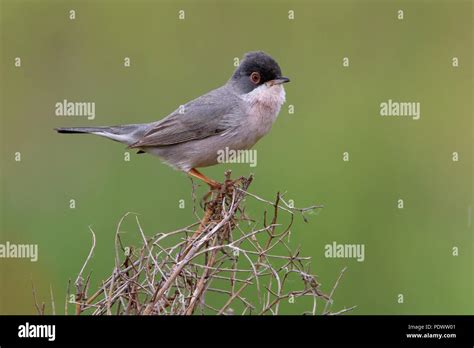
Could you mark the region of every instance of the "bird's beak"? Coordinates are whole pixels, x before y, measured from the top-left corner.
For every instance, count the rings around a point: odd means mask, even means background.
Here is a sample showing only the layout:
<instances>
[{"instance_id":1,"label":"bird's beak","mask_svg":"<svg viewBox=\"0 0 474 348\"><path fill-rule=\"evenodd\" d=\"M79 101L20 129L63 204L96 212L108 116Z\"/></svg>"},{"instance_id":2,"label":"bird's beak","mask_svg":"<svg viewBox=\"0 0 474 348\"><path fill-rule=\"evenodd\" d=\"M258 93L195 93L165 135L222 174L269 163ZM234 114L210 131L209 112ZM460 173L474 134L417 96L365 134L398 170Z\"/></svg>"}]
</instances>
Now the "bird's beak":
<instances>
[{"instance_id":1,"label":"bird's beak","mask_svg":"<svg viewBox=\"0 0 474 348\"><path fill-rule=\"evenodd\" d=\"M290 79L286 77L279 77L275 79L269 82L271 82L271 85L283 84L284 83L290 82Z\"/></svg>"}]
</instances>

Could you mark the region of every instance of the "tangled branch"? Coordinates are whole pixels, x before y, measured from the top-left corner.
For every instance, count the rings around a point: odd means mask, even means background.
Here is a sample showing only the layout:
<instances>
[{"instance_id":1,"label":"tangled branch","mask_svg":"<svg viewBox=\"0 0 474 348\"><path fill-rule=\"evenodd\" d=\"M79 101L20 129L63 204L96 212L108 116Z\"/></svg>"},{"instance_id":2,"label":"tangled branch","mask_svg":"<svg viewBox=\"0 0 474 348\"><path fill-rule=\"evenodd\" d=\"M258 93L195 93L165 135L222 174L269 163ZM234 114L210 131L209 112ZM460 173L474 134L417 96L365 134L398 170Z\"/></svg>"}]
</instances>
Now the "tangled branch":
<instances>
[{"instance_id":1,"label":"tangled branch","mask_svg":"<svg viewBox=\"0 0 474 348\"><path fill-rule=\"evenodd\" d=\"M191 315L196 313L229 315L234 314L280 314L282 306L306 298L310 299L308 308L303 314L317 315L318 303L324 304L319 313L331 315L347 312L355 307L330 312L333 294L341 279L343 270L329 296L322 292L315 275L311 273L311 259L301 255L299 248L292 248L288 242L295 216L300 214L306 222L305 214L322 207L294 208L278 193L274 202L268 201L248 192L253 177L231 180L227 171L225 182L221 189L208 194L204 203L204 215L196 223L181 229L167 233L159 233L148 239L136 215L135 219L143 244L139 249L124 247L120 235L122 221L133 214L128 213L121 219L117 227L115 242L115 266L111 274L94 294L87 296L90 280L90 274L85 281L82 274L91 257L95 244L95 237L92 230L93 244L88 257L75 282L76 291L74 304L76 314L87 313L95 315L119 314L128 315ZM248 198L255 199L258 203L271 207L271 219L265 211L261 226L246 214L244 201ZM285 225L279 224L282 213L289 222ZM193 186L193 201L195 196Z\"/></svg>"}]
</instances>

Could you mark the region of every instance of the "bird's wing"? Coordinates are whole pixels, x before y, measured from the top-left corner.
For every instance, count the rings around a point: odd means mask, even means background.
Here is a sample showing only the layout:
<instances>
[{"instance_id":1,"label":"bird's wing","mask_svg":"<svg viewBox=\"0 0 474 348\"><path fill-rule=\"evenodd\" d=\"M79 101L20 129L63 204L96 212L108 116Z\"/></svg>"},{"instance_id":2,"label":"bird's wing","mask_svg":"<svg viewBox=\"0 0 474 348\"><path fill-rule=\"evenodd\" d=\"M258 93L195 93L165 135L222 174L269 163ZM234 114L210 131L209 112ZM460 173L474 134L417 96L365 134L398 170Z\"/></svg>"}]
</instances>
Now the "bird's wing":
<instances>
[{"instance_id":1,"label":"bird's wing","mask_svg":"<svg viewBox=\"0 0 474 348\"><path fill-rule=\"evenodd\" d=\"M157 122L151 124L149 129L133 144L129 146L133 148L155 146L166 146L204 138L222 133L236 125L239 119L242 115L239 112L242 100L235 94L230 91L224 86L189 102L175 111L165 118Z\"/></svg>"}]
</instances>

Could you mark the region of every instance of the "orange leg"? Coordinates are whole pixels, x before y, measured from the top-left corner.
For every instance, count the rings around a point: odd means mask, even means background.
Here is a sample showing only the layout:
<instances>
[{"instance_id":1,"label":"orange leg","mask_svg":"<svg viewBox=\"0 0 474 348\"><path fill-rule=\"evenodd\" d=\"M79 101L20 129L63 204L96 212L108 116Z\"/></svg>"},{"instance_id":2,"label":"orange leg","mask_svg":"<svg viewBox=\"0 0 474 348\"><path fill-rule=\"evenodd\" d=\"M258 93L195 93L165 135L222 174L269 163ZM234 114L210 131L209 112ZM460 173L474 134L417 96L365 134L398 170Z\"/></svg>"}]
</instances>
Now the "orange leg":
<instances>
[{"instance_id":1,"label":"orange leg","mask_svg":"<svg viewBox=\"0 0 474 348\"><path fill-rule=\"evenodd\" d=\"M211 188L212 189L219 189L221 186L221 184L214 180L207 177L194 168L192 168L188 173L188 174L197 178L203 181L208 184Z\"/></svg>"}]
</instances>

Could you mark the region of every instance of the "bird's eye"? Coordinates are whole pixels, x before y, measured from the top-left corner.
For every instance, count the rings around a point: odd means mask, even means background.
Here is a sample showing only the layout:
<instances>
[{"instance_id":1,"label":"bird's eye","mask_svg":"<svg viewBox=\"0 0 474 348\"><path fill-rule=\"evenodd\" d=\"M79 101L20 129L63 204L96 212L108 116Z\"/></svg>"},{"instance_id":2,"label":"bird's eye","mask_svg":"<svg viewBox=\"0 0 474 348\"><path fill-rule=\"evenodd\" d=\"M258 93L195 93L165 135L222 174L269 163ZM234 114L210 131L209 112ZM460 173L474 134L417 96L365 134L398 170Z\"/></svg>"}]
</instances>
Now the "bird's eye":
<instances>
[{"instance_id":1,"label":"bird's eye","mask_svg":"<svg viewBox=\"0 0 474 348\"><path fill-rule=\"evenodd\" d=\"M257 72L252 72L250 76L250 79L252 83L257 84L259 83L261 78L259 73Z\"/></svg>"}]
</instances>

